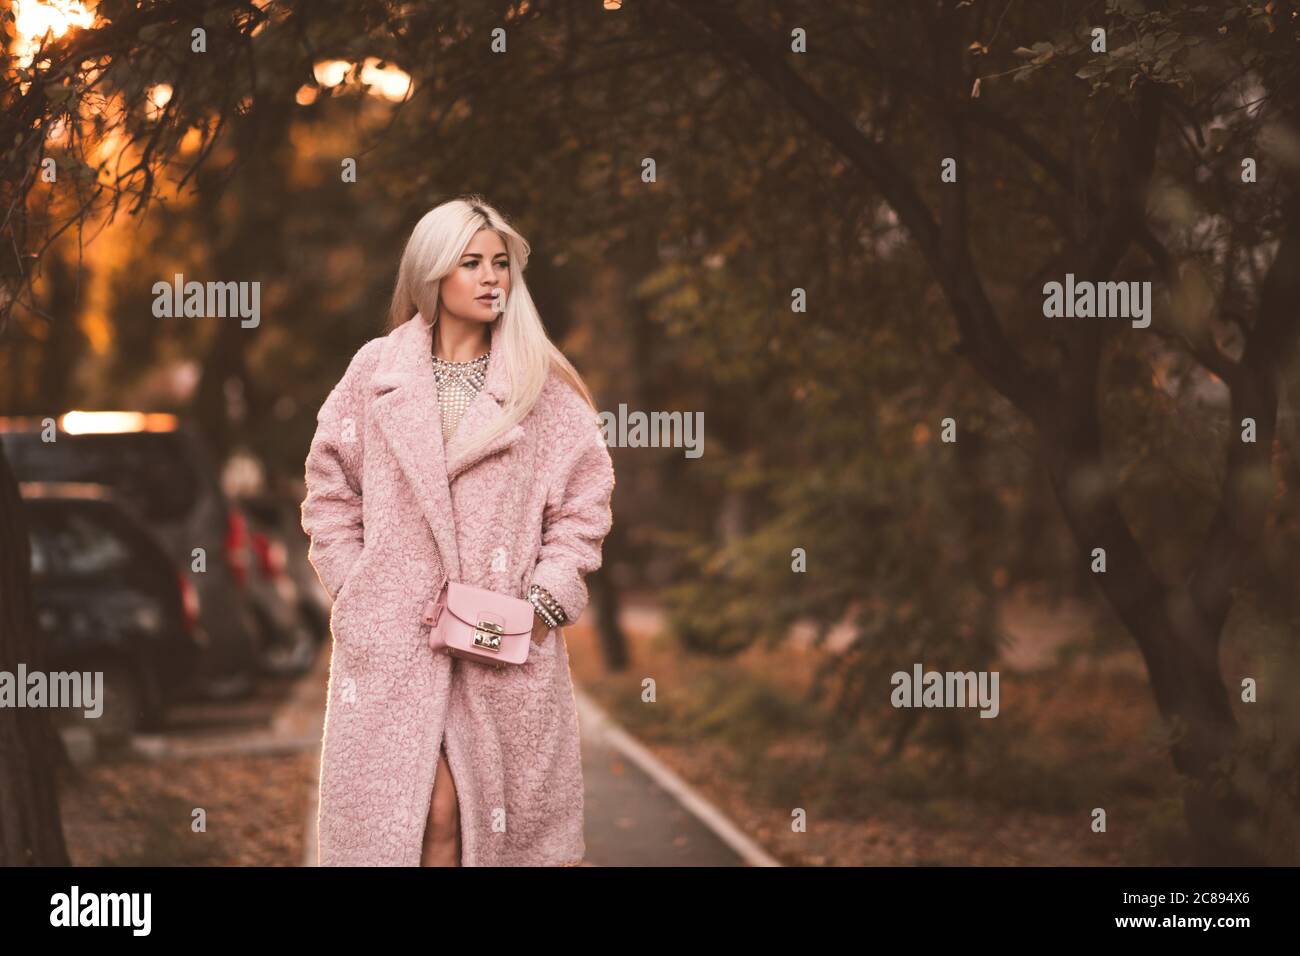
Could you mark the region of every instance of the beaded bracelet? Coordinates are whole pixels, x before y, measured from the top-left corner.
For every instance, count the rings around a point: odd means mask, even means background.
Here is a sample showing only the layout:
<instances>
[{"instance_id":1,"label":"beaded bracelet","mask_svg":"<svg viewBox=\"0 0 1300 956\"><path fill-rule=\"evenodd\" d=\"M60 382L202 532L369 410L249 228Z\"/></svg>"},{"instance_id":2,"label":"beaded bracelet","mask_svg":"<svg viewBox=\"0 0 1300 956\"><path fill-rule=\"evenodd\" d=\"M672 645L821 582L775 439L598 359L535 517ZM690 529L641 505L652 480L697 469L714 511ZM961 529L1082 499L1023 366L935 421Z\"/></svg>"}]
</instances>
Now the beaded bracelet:
<instances>
[{"instance_id":1,"label":"beaded bracelet","mask_svg":"<svg viewBox=\"0 0 1300 956\"><path fill-rule=\"evenodd\" d=\"M539 585L534 584L529 587L527 598L533 605L537 613L549 627L553 628L561 626L567 622L567 615L559 604L547 590Z\"/></svg>"},{"instance_id":2,"label":"beaded bracelet","mask_svg":"<svg viewBox=\"0 0 1300 956\"><path fill-rule=\"evenodd\" d=\"M538 616L547 627L560 627L560 621L552 611L543 603L540 596L533 596L529 600Z\"/></svg>"},{"instance_id":3,"label":"beaded bracelet","mask_svg":"<svg viewBox=\"0 0 1300 956\"><path fill-rule=\"evenodd\" d=\"M559 626L558 622L548 609L545 608L538 599L530 598L530 602L533 606L536 614L549 628L555 628Z\"/></svg>"}]
</instances>

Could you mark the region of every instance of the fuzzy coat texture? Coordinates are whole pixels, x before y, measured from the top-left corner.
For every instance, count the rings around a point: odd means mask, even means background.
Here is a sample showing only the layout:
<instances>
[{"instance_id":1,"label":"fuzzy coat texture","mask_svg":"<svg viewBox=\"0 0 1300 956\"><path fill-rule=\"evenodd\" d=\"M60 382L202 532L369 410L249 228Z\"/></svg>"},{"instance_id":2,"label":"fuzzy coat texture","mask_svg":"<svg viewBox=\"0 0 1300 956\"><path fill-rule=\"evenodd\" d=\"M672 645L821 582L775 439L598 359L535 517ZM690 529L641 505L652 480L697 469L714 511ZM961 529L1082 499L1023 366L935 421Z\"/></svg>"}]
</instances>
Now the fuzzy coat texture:
<instances>
[{"instance_id":1,"label":"fuzzy coat texture","mask_svg":"<svg viewBox=\"0 0 1300 956\"><path fill-rule=\"evenodd\" d=\"M440 749L444 744L460 807L463 866L575 865L584 858L584 795L576 707L563 631L555 628L531 647L526 664L498 669L431 651L421 609L449 578L522 598L533 581L549 590L573 623L588 604L585 576L600 566L603 541L612 524L613 465L591 407L553 370L530 414L483 449L467 454L465 439L500 415L509 386L497 343L499 320L491 328L492 352L485 381L444 449L431 354L431 327L419 316L362 346L323 404L306 463L302 526L310 537L309 559L334 602L330 620L333 648L321 758L318 829L320 864L418 866Z\"/></svg>"}]
</instances>

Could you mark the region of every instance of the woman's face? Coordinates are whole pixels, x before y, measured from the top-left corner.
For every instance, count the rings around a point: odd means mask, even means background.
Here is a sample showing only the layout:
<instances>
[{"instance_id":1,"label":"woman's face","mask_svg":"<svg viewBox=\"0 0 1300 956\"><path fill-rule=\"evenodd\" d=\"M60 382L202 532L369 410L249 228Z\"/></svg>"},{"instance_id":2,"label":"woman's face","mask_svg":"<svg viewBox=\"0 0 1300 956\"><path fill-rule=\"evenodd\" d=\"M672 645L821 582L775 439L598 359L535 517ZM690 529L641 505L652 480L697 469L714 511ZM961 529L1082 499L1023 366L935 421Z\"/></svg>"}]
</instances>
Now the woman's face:
<instances>
[{"instance_id":1,"label":"woman's face","mask_svg":"<svg viewBox=\"0 0 1300 956\"><path fill-rule=\"evenodd\" d=\"M493 321L504 307L510 284L509 260L504 241L495 231L485 228L477 232L463 251L455 268L440 281L439 312L465 319L486 322Z\"/></svg>"}]
</instances>

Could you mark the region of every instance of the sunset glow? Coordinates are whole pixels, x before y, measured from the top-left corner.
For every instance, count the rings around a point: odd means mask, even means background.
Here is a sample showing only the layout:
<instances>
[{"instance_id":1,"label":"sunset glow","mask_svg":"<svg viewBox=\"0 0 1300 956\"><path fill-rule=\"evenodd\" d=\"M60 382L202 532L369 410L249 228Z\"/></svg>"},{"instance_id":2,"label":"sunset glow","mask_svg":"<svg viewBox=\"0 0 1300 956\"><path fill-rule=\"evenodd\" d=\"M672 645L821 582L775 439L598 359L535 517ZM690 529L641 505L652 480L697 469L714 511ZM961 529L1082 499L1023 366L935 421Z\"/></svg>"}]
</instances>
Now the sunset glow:
<instances>
[{"instance_id":1,"label":"sunset glow","mask_svg":"<svg viewBox=\"0 0 1300 956\"><path fill-rule=\"evenodd\" d=\"M75 27L87 28L94 24L94 16L80 0L15 0L13 10L15 17L15 51L21 66L28 66L45 36L58 37Z\"/></svg>"},{"instance_id":2,"label":"sunset glow","mask_svg":"<svg viewBox=\"0 0 1300 956\"><path fill-rule=\"evenodd\" d=\"M406 72L393 65L380 66L381 60L372 57L366 60L360 72L361 82L371 87L373 92L391 101L402 101L407 95L411 86L411 78Z\"/></svg>"},{"instance_id":3,"label":"sunset glow","mask_svg":"<svg viewBox=\"0 0 1300 956\"><path fill-rule=\"evenodd\" d=\"M384 62L374 56L365 60L361 66L358 77L361 83L369 87L369 92L394 102L401 101L409 95L412 83L410 75L392 64L380 65ZM314 78L321 87L330 88L342 84L356 65L350 62L341 60L329 60L316 63L313 69ZM298 103L305 105L315 98L305 99L300 94Z\"/></svg>"}]
</instances>

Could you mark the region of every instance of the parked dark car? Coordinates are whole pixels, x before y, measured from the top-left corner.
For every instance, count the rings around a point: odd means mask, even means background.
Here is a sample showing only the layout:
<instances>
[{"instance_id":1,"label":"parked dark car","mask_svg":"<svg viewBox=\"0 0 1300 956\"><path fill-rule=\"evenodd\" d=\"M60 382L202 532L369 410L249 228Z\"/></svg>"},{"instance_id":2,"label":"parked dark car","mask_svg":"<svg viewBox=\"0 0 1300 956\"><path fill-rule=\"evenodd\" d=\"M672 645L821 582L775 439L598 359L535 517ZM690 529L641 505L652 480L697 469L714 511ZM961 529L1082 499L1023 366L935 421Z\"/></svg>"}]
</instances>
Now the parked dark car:
<instances>
[{"instance_id":1,"label":"parked dark car","mask_svg":"<svg viewBox=\"0 0 1300 956\"><path fill-rule=\"evenodd\" d=\"M43 429L41 419L0 419L0 440L18 481L92 482L109 485L157 535L176 566L187 572L198 593L202 626L209 640L201 667L201 682L207 697L222 698L251 692L259 665L257 629L244 588L249 568L248 547L244 527L228 504L220 485L217 470L198 434L171 415L130 412L70 412L59 418L57 429ZM197 549L202 549L203 571L195 570Z\"/></svg>"},{"instance_id":2,"label":"parked dark car","mask_svg":"<svg viewBox=\"0 0 1300 956\"><path fill-rule=\"evenodd\" d=\"M311 621L304 617L298 586L287 570L287 550L273 522L266 522L267 512L259 506L261 499L238 499L234 506L239 520L246 523L245 537L249 548L248 596L259 628L262 665L266 672L280 676L301 674L311 666L319 649L318 636Z\"/></svg>"},{"instance_id":3,"label":"parked dark car","mask_svg":"<svg viewBox=\"0 0 1300 956\"><path fill-rule=\"evenodd\" d=\"M111 489L96 484L20 483L29 532L35 617L48 671L103 672L102 715L86 721L98 735L113 737L162 727L168 705L196 694L195 683L205 637L199 624L199 598L187 574L178 569L153 532L114 499ZM85 719L81 711L59 715L59 720L75 722Z\"/></svg>"}]
</instances>

